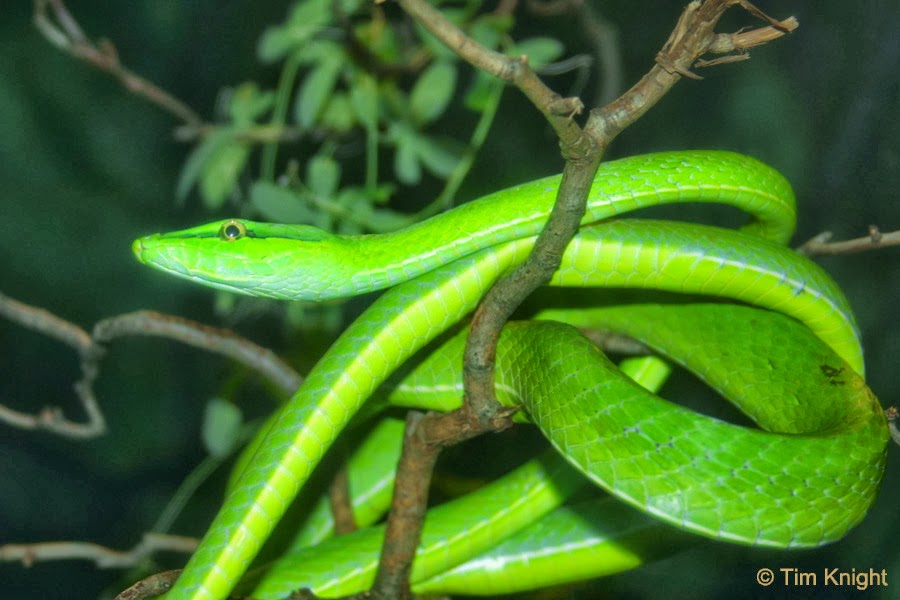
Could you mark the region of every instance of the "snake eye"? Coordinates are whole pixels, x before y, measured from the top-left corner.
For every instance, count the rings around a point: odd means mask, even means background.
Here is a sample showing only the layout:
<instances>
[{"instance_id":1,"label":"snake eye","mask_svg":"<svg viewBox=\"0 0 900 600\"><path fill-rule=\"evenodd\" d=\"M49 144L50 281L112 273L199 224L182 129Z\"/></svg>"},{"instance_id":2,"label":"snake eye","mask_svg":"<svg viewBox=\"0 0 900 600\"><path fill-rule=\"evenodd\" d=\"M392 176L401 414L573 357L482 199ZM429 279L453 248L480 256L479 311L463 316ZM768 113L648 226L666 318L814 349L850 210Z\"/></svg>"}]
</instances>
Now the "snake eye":
<instances>
[{"instance_id":1,"label":"snake eye","mask_svg":"<svg viewBox=\"0 0 900 600\"><path fill-rule=\"evenodd\" d=\"M235 241L243 237L247 234L247 229L244 224L237 220L229 220L222 225L218 234L221 240L230 242Z\"/></svg>"}]
</instances>

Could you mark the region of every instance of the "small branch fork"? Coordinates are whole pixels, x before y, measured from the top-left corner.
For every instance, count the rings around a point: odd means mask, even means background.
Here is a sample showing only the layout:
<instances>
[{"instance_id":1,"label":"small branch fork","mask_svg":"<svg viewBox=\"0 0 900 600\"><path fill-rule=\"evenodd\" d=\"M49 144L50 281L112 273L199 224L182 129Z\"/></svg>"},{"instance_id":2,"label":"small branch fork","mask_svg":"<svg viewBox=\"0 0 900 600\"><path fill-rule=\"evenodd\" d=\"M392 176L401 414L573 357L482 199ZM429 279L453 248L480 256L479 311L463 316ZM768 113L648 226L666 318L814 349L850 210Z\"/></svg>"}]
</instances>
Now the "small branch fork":
<instances>
[{"instance_id":1,"label":"small branch fork","mask_svg":"<svg viewBox=\"0 0 900 600\"><path fill-rule=\"evenodd\" d=\"M197 538L156 533L146 533L135 547L127 551L114 550L94 543L71 541L24 544L7 544L0 547L0 562L19 561L27 568L38 562L58 560L89 560L94 562L99 569L115 569L131 567L148 557L159 551L170 551L182 553L190 553L196 549L198 542Z\"/></svg>"},{"instance_id":2,"label":"small branch fork","mask_svg":"<svg viewBox=\"0 0 900 600\"><path fill-rule=\"evenodd\" d=\"M93 385L99 375L99 365L105 353L104 345L119 337L139 335L165 337L230 358L258 372L286 395L291 395L303 380L291 367L272 352L228 330L214 328L181 318L150 311L140 311L108 318L96 324L92 333L43 309L25 304L0 293L0 316L20 325L56 339L75 349L79 357L82 377L73 387L87 418L85 423L74 422L66 418L59 407L45 407L36 414L27 414L0 403L0 420L14 427L33 430L42 429L69 439L90 439L104 434L106 430L105 420L93 391Z\"/></svg>"},{"instance_id":3,"label":"small branch fork","mask_svg":"<svg viewBox=\"0 0 900 600\"><path fill-rule=\"evenodd\" d=\"M11 426L31 430L42 429L69 439L89 439L105 434L105 420L93 391L105 350L103 345L123 336L152 336L169 338L231 359L257 372L287 397L302 384L302 377L270 350L262 347L228 330L215 328L182 318L150 311L140 311L108 318L97 323L91 333L43 309L23 303L0 293L0 317L60 341L76 350L81 363L82 379L73 386L88 419L86 423L70 422L59 407L47 407L34 415L21 412L0 404L0 420ZM198 543L197 538L149 532L131 550L123 551L84 541L57 541L0 545L0 562L20 561L27 568L38 562L58 560L90 560L100 568L131 568L158 551L189 553L194 551ZM134 600L156 596L168 591L181 571L177 570L151 575L116 596L120 600ZM345 471L340 471L329 493L338 532L345 532L354 528Z\"/></svg>"},{"instance_id":4,"label":"small branch fork","mask_svg":"<svg viewBox=\"0 0 900 600\"><path fill-rule=\"evenodd\" d=\"M94 43L85 34L75 18L67 9L63 0L33 0L34 5L33 22L37 30L52 44L64 52L115 78L125 89L167 112L183 123L173 133L176 140L186 142L205 137L217 130L220 126L205 121L187 104L154 83L126 68L121 62L115 47L108 39ZM306 132L297 127L261 125L242 129L236 139L249 143L270 143L278 141L292 141L302 138Z\"/></svg>"},{"instance_id":5,"label":"small branch fork","mask_svg":"<svg viewBox=\"0 0 900 600\"><path fill-rule=\"evenodd\" d=\"M115 77L126 89L135 94L144 97L184 121L186 125L197 127L203 124L202 118L184 103L149 81L137 75L121 65L115 47L108 41L104 40L95 45L87 38L79 25L66 8L62 0L34 0L34 25L53 45L65 52ZM52 13L52 18L48 11L48 6Z\"/></svg>"},{"instance_id":6,"label":"small branch fork","mask_svg":"<svg viewBox=\"0 0 900 600\"><path fill-rule=\"evenodd\" d=\"M93 382L98 375L97 362L102 355L102 351L87 332L76 325L57 317L48 311L19 302L0 293L0 315L18 324L54 338L75 349L80 359L82 379L74 385L74 389L87 417L85 424L67 420L59 407L46 407L34 415L20 412L0 404L0 421L22 429L43 429L70 439L88 439L102 435L106 430L105 420L93 392Z\"/></svg>"}]
</instances>

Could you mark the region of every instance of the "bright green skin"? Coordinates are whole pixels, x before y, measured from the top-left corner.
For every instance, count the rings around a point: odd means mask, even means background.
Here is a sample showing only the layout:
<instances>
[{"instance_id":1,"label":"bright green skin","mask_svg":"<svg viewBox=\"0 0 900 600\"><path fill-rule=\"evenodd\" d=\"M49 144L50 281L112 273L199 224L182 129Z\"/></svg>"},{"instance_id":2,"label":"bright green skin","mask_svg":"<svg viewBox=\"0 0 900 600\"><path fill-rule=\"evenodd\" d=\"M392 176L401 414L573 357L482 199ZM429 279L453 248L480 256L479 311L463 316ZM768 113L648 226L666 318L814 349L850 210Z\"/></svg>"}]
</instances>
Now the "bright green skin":
<instances>
[{"instance_id":1,"label":"bright green skin","mask_svg":"<svg viewBox=\"0 0 900 600\"><path fill-rule=\"evenodd\" d=\"M884 448L884 418L862 379L804 326L780 314L731 304L693 304L676 306L636 305L587 311L592 324L640 338L662 354L676 356L740 408L751 411L757 404L758 360L767 362L767 412L752 415L762 427L806 435L780 436L714 421L658 399L623 376L575 331L562 325L513 323L506 328L498 351L498 387L504 404L522 406L559 450L467 496L430 511L410 580L416 593L497 595L595 577L639 566L656 552L663 526L609 501L592 502L578 520L566 509L555 510L572 485L571 474L556 467L566 456L576 468L611 493L679 527L716 538L775 547L815 546L842 536L864 514L848 506L870 502L880 478ZM308 586L321 597L337 597L367 590L374 577L383 530L380 526L289 552L267 571L250 595L265 600L283 598L292 590ZM460 403L462 338L458 336L425 359L392 393L393 402ZM585 444L581 436L572 437L572 416L585 432L604 443ZM546 481L532 475L537 469L554 472L555 494L547 494ZM446 555L463 550L481 555L449 570L459 557ZM628 375L653 390L660 385L628 367ZM539 315L565 320L574 315L558 312ZM569 402L546 405L549 397L566 397ZM516 510L527 501L529 522ZM792 457L776 467L771 462L775 456ZM684 512L672 513L670 503L679 502ZM814 467L806 462L810 453L818 458ZM654 447L658 442L668 447L663 453Z\"/></svg>"},{"instance_id":2,"label":"bright green skin","mask_svg":"<svg viewBox=\"0 0 900 600\"><path fill-rule=\"evenodd\" d=\"M487 595L560 583L560 575L570 580L607 574L636 566L652 554L647 552L638 557L620 546L626 535L664 526L618 503L602 502L599 510L621 517L614 523L572 523L563 531L557 529L568 511L557 507L587 482L557 454L549 451L474 492L429 511L410 579L416 592L442 593L457 591ZM283 598L292 590L307 586L320 597L337 597L358 593L372 586L383 538L384 526L372 527L313 545L302 543L314 532L320 531L326 516L312 515L281 559L250 578L245 592L260 600ZM423 395L429 405L459 405L462 385L459 369L463 337L459 335L431 355L390 392L390 401L396 404L421 403ZM369 512L378 504L383 512L388 505L364 500L371 488L382 487L384 479L392 479L400 449L389 449L377 463L370 457L366 462L367 473L359 472L363 451L355 451L348 464L354 506L364 505ZM653 392L661 386L672 369L656 357L629 358L618 366L623 373ZM603 562L581 561L581 569L544 569L543 577L535 574L529 566L538 552L548 564L565 554L567 559L576 543L595 558L603 554ZM384 420L363 443L368 446L372 437L384 440L386 431L401 423ZM501 345L500 375L508 374L510 343ZM565 333L578 345L585 342L573 329ZM474 561L458 564L489 548ZM508 541L503 546L494 547L500 539ZM591 505L586 510L596 513L598 509ZM598 537L598 527L606 533Z\"/></svg>"},{"instance_id":3,"label":"bright green skin","mask_svg":"<svg viewBox=\"0 0 900 600\"><path fill-rule=\"evenodd\" d=\"M231 242L220 239L221 222L178 233L150 236L135 242L135 252L143 262L208 285L267 297L321 299L351 295L395 285L349 327L278 416L168 598L221 599L229 593L336 436L376 388L410 356L469 312L493 282L526 257L553 201L556 181L542 180L495 194L395 234L342 238L309 228L246 223L253 234ZM691 152L650 155L606 164L599 172L584 223L592 223L641 207L684 200L733 204L756 218L745 233L667 223L617 221L582 230L570 246L553 283L563 285L613 285L710 294L778 310L805 323L832 350L858 374L863 372L862 355L851 312L839 289L817 266L781 246L793 230L794 208L790 187L779 174L751 159L730 153ZM880 476L887 430L875 400L852 384L848 404L864 406L866 428L852 431L864 457L848 460L847 446L839 446L836 465L843 477L818 477L815 465L796 461L796 457L822 456L823 448L799 451L780 442L758 448L757 438L729 447L730 434L700 419L693 439L705 438L709 446L692 448L709 459L701 469L666 456L631 459L617 432L632 431L651 446L641 452L669 448L668 429L646 425L661 408L655 404L586 426L585 406L560 408L557 401L581 395L566 389L529 407L528 414L567 458L590 478L623 499L682 527L715 537L752 544L807 547L836 539L861 518L871 501ZM747 356L748 378L742 385L763 399L772 365L763 357ZM753 480L751 491L730 489L729 475L740 474L752 455L755 471L773 473ZM803 487L814 484L822 503L796 503L786 478ZM527 353L549 350L554 361L567 351L541 342L516 350ZM777 420L783 409L750 409L761 425L770 413ZM770 518L787 506L792 516L787 521ZM774 427L791 431L794 413ZM713 374L723 366L713 358L705 368ZM613 444L598 438L598 428L613 435ZM696 427L678 417L672 426ZM819 376L820 393L830 385Z\"/></svg>"}]
</instances>

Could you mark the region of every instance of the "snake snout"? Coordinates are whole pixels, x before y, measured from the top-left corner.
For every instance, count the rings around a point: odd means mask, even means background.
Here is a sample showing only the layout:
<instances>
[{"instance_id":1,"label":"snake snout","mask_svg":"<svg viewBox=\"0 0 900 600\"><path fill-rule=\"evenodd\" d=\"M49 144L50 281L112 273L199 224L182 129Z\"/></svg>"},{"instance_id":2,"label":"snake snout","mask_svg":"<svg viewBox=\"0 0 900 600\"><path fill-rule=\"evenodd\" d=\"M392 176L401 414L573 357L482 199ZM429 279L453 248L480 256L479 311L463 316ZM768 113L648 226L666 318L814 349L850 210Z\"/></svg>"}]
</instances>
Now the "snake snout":
<instances>
[{"instance_id":1,"label":"snake snout","mask_svg":"<svg viewBox=\"0 0 900 600\"><path fill-rule=\"evenodd\" d=\"M143 262L142 255L144 250L143 245L143 238L137 238L132 244L132 251L139 261Z\"/></svg>"}]
</instances>

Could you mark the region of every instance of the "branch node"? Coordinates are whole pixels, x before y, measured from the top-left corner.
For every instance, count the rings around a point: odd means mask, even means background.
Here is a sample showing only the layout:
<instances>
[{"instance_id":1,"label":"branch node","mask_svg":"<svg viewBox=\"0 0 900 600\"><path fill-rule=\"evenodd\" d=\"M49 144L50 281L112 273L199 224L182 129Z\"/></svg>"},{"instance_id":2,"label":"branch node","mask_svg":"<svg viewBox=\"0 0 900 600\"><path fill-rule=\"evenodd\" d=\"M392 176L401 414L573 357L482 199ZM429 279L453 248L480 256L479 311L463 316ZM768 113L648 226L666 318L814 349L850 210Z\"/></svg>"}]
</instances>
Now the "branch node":
<instances>
[{"instance_id":1,"label":"branch node","mask_svg":"<svg viewBox=\"0 0 900 600\"><path fill-rule=\"evenodd\" d=\"M890 406L884 410L885 416L888 422L891 437L895 444L900 445L900 430L898 430L896 422L900 416L900 411L894 406Z\"/></svg>"},{"instance_id":2,"label":"branch node","mask_svg":"<svg viewBox=\"0 0 900 600\"><path fill-rule=\"evenodd\" d=\"M847 254L873 250L900 245L900 231L882 232L877 225L870 225L866 236L848 240L832 242L832 232L823 232L815 236L797 248L798 252L809 256Z\"/></svg>"},{"instance_id":3,"label":"branch node","mask_svg":"<svg viewBox=\"0 0 900 600\"><path fill-rule=\"evenodd\" d=\"M119 81L121 85L131 92L141 96L182 120L187 124L197 126L203 124L202 119L186 104L159 87L122 66L114 45L108 40L101 40L96 43L91 43L65 5L63 0L34 0L34 11L33 22L35 26L48 41L58 48L78 59L91 65L107 73ZM49 4L57 23L53 22L46 11Z\"/></svg>"},{"instance_id":4,"label":"branch node","mask_svg":"<svg viewBox=\"0 0 900 600\"><path fill-rule=\"evenodd\" d=\"M655 57L655 62L668 73L672 75L680 75L695 80L702 80L703 78L688 69L677 64L670 57L664 50L657 53Z\"/></svg>"},{"instance_id":5,"label":"branch node","mask_svg":"<svg viewBox=\"0 0 900 600\"><path fill-rule=\"evenodd\" d=\"M584 105L580 98L576 97L566 97L556 96L548 105L548 112L557 116L563 116L570 120L583 112Z\"/></svg>"},{"instance_id":6,"label":"branch node","mask_svg":"<svg viewBox=\"0 0 900 600\"><path fill-rule=\"evenodd\" d=\"M878 226L874 224L870 224L868 230L869 236L873 244L880 244L882 240L882 234Z\"/></svg>"}]
</instances>

